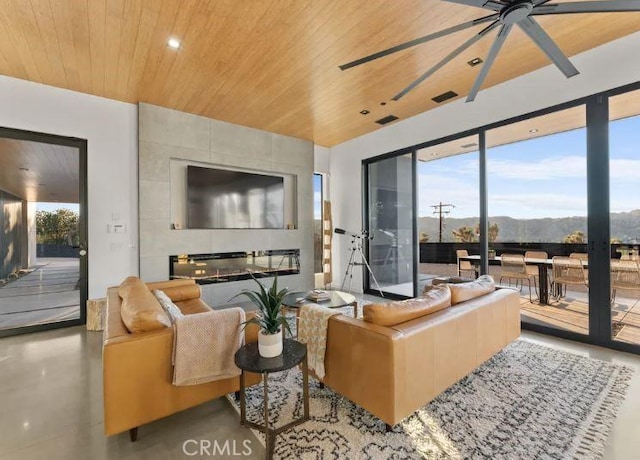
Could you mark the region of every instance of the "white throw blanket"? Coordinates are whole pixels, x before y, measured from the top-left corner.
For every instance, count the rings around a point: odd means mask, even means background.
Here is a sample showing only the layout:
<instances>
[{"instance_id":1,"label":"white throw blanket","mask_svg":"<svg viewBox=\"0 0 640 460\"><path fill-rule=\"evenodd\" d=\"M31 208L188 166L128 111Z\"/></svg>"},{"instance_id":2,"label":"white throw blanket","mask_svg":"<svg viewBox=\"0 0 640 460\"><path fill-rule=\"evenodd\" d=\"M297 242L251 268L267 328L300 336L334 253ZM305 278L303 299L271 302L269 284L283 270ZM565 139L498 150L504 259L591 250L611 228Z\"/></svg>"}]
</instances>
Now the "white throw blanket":
<instances>
[{"instance_id":1,"label":"white throw blanket","mask_svg":"<svg viewBox=\"0 0 640 460\"><path fill-rule=\"evenodd\" d=\"M240 370L235 366L234 359L235 352L244 344L244 334L241 323L245 321L245 311L239 307L187 315L176 319L174 326L174 342L173 359L174 367L173 384L178 386L185 385L192 385L239 376Z\"/></svg>"},{"instance_id":2,"label":"white throw blanket","mask_svg":"<svg viewBox=\"0 0 640 460\"><path fill-rule=\"evenodd\" d=\"M340 311L317 305L304 305L301 309L298 322L298 340L303 343L307 344L308 364L310 369L314 370L316 374L320 379L324 378L325 372L324 362L326 347L328 322L329 318L334 315L341 314Z\"/></svg>"}]
</instances>

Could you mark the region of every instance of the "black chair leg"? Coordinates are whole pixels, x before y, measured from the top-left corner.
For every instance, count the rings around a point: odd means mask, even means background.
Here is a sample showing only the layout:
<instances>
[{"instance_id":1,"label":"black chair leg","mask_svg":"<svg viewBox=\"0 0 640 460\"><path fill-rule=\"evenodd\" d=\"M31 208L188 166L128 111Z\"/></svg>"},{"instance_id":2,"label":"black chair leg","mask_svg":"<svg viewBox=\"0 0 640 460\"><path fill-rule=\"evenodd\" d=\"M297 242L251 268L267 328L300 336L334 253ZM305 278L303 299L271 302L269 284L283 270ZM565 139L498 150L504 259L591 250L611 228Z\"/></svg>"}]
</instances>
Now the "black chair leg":
<instances>
[{"instance_id":1,"label":"black chair leg","mask_svg":"<svg viewBox=\"0 0 640 460\"><path fill-rule=\"evenodd\" d=\"M393 430L393 426L391 425L386 423L385 425L385 429L386 433L392 432Z\"/></svg>"},{"instance_id":2,"label":"black chair leg","mask_svg":"<svg viewBox=\"0 0 640 460\"><path fill-rule=\"evenodd\" d=\"M240 391L236 391L234 394L235 400L238 401L240 400Z\"/></svg>"},{"instance_id":3,"label":"black chair leg","mask_svg":"<svg viewBox=\"0 0 640 460\"><path fill-rule=\"evenodd\" d=\"M130 441L132 442L136 442L138 434L138 427L136 427L129 430Z\"/></svg>"}]
</instances>

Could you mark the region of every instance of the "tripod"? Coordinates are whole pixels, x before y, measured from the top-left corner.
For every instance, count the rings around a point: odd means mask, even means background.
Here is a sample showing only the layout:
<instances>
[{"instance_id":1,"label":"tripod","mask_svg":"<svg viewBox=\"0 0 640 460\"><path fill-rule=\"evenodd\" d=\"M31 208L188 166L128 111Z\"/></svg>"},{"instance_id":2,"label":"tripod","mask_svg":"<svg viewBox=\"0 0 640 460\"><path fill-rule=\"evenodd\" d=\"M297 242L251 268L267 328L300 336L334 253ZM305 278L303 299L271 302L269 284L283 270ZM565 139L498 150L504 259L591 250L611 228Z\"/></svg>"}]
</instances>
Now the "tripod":
<instances>
[{"instance_id":1,"label":"tripod","mask_svg":"<svg viewBox=\"0 0 640 460\"><path fill-rule=\"evenodd\" d=\"M352 237L350 255L348 265L341 285L341 289L343 291L348 277L349 279L349 287L348 292L351 292L352 288L353 272L355 266L365 266L369 273L377 289L380 293L381 297L385 297L362 250L362 236L353 234Z\"/></svg>"}]
</instances>

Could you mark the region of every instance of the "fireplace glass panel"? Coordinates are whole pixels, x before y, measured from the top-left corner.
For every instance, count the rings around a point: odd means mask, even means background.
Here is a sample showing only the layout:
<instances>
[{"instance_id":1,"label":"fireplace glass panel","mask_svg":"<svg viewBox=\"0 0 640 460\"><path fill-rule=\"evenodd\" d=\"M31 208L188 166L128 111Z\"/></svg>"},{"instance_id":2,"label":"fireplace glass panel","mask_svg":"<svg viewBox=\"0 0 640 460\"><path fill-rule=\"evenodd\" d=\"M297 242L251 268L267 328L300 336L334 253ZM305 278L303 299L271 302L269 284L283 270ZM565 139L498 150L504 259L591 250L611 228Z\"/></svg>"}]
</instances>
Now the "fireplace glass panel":
<instances>
[{"instance_id":1,"label":"fireplace glass panel","mask_svg":"<svg viewBox=\"0 0 640 460\"><path fill-rule=\"evenodd\" d=\"M283 276L300 273L299 249L287 249L283 250L272 250L203 254L186 254L170 256L170 279L194 279L199 284L212 284L251 279L252 275L259 278L278 276Z\"/></svg>"}]
</instances>

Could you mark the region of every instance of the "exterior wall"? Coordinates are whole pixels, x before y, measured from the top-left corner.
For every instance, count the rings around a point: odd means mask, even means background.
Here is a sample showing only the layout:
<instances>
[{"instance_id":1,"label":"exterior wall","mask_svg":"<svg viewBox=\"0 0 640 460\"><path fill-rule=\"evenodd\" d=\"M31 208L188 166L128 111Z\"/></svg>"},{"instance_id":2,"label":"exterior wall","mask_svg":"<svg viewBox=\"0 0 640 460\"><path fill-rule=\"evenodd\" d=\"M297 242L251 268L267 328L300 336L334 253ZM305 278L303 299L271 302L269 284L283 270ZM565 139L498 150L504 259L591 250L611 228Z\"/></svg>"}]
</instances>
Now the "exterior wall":
<instances>
[{"instance_id":1,"label":"exterior wall","mask_svg":"<svg viewBox=\"0 0 640 460\"><path fill-rule=\"evenodd\" d=\"M333 200L333 220L336 227L355 229L362 228L362 190L361 163L363 159L372 157L521 115L638 81L640 77L640 60L629 58L640 46L640 33L636 33L572 57L572 61L582 74L567 80L553 65L482 91L473 103L466 104L463 98L441 107L398 122L331 148L330 162L332 197L341 197ZM348 240L334 238L334 273L341 273L346 267L348 254ZM354 286L362 286L361 271L354 272Z\"/></svg>"},{"instance_id":2,"label":"exterior wall","mask_svg":"<svg viewBox=\"0 0 640 460\"><path fill-rule=\"evenodd\" d=\"M294 290L307 290L313 287L313 207L312 176L314 164L313 143L306 141L141 103L139 107L139 160L140 276L146 281L166 280L169 276L169 255L242 251L265 249L301 249L301 274L282 277L280 284ZM170 223L177 221L171 210L186 202L186 187L172 176L176 162L231 167L260 171L289 174L296 177L297 188L295 209L297 216L297 229L189 229L173 230ZM243 288L253 288L256 284L251 280L222 284L202 286L204 300L213 307L223 305Z\"/></svg>"},{"instance_id":3,"label":"exterior wall","mask_svg":"<svg viewBox=\"0 0 640 460\"><path fill-rule=\"evenodd\" d=\"M138 274L138 261L137 242L138 238L137 191L137 106L107 99L8 77L0 75L0 126L85 139L88 145L88 246L89 298L105 297L107 287L119 284L126 276ZM126 233L107 233L107 225L114 222L126 224Z\"/></svg>"},{"instance_id":4,"label":"exterior wall","mask_svg":"<svg viewBox=\"0 0 640 460\"><path fill-rule=\"evenodd\" d=\"M27 247L28 239L26 221L26 201L0 190L0 208L2 211L0 214L0 279L6 279L8 275L21 269L27 267L28 261Z\"/></svg>"}]
</instances>

